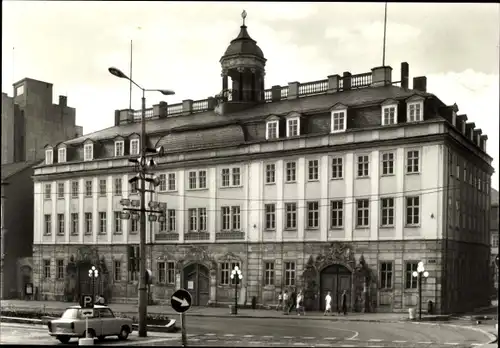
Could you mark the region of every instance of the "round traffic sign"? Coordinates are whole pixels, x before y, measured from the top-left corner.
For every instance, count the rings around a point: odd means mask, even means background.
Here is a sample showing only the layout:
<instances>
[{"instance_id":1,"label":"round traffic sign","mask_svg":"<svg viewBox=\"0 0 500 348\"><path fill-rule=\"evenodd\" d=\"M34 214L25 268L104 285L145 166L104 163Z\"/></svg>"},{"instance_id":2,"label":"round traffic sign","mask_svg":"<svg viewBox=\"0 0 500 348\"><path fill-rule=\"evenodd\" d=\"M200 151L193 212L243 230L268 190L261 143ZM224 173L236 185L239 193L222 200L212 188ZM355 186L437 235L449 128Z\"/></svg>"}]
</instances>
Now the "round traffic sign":
<instances>
[{"instance_id":1,"label":"round traffic sign","mask_svg":"<svg viewBox=\"0 0 500 348\"><path fill-rule=\"evenodd\" d=\"M192 300L192 298L189 292L183 289L179 289L174 292L174 293L171 298L171 305L174 310L179 313L183 313L187 311L191 306Z\"/></svg>"}]
</instances>

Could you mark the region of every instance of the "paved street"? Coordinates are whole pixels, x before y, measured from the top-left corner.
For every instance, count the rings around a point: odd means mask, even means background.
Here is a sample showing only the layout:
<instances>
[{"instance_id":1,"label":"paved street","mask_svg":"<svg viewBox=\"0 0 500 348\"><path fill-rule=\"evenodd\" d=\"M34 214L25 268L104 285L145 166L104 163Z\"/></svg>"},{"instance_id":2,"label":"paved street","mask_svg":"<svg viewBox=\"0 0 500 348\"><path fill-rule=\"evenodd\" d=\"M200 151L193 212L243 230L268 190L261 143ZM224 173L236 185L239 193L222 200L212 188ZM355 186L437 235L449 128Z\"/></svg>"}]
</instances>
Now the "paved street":
<instances>
[{"instance_id":1,"label":"paved street","mask_svg":"<svg viewBox=\"0 0 500 348\"><path fill-rule=\"evenodd\" d=\"M188 315L186 320L187 324L188 342L190 346L271 346L366 347L454 347L475 347L487 342L488 338L482 333L460 327L451 327L447 325L435 325L404 323L333 322L327 321L309 320L305 317L298 320L291 320L240 318L214 318L192 317ZM5 344L13 343L22 344L39 344L62 345L53 338L48 336L47 329L39 325L35 326L16 324L2 323L0 334L0 343ZM110 338L100 344L113 345L144 345L151 346L180 345L179 334L150 333L148 338L140 339L134 333L127 342L121 342L114 338ZM70 344L77 345L76 340Z\"/></svg>"}]
</instances>

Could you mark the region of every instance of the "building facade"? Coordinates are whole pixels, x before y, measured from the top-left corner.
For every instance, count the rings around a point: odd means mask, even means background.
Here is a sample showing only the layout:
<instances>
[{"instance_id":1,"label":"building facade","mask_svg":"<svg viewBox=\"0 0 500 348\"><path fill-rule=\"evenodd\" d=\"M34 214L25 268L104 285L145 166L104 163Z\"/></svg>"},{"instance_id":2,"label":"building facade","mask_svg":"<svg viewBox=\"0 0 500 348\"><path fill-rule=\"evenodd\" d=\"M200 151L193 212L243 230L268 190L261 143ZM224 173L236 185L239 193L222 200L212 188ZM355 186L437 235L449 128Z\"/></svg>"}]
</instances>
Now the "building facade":
<instances>
[{"instance_id":1,"label":"building facade","mask_svg":"<svg viewBox=\"0 0 500 348\"><path fill-rule=\"evenodd\" d=\"M490 219L491 241L491 264L493 281L494 287L493 291L495 296L497 296L498 292L499 274L499 270L496 266L494 262L496 256L498 255L499 251L499 195L497 190L491 188L491 208Z\"/></svg>"},{"instance_id":2,"label":"building facade","mask_svg":"<svg viewBox=\"0 0 500 348\"><path fill-rule=\"evenodd\" d=\"M26 78L14 84L14 97L9 97L6 93L2 93L2 151L2 164L35 160L44 158L44 148L45 144L51 144L81 136L83 131L81 126L75 126L75 116L76 110L67 105L67 97L59 96L59 105L53 104L52 84L28 78Z\"/></svg>"},{"instance_id":3,"label":"building facade","mask_svg":"<svg viewBox=\"0 0 500 348\"><path fill-rule=\"evenodd\" d=\"M423 301L433 301L437 312L461 311L488 304L488 291L472 284L489 283L489 202L492 158L486 154L486 138L465 115L457 115L458 106L447 106L426 90L426 77L416 77L410 90L408 63L401 64L401 82L393 82L391 66L378 67L367 73L332 75L325 80L264 89L265 56L243 26L222 57L222 94L207 99L170 105L164 102L147 110L147 147L165 146L166 155L157 159L156 174L161 182L154 194L147 193L147 200L167 202L166 223L147 222L147 263L154 277L150 292L155 301L168 301L174 290L182 286L192 292L194 305L221 304L234 302L234 287L229 276L236 264L244 272L240 297L245 301L255 297L260 304L275 304L279 290L304 289L306 308L318 310L327 291L332 291L334 305L344 289L348 291L351 310L404 310L417 304L417 280L410 275L422 260L431 276L423 282ZM36 285L43 298L72 301L89 288L87 270L92 264L101 268L98 291L111 301L137 301L138 220L120 220L121 198L138 199L136 187L128 183L135 173L128 160L139 156L140 111L120 110L115 113L116 126L46 148L46 162L35 169L35 211L33 261Z\"/></svg>"},{"instance_id":4,"label":"building facade","mask_svg":"<svg viewBox=\"0 0 500 348\"><path fill-rule=\"evenodd\" d=\"M33 222L34 200L32 176L34 173L33 166L41 162L31 161L6 164L1 166L1 270L0 299L17 298L24 296L24 284L33 283L31 258L33 243Z\"/></svg>"}]
</instances>

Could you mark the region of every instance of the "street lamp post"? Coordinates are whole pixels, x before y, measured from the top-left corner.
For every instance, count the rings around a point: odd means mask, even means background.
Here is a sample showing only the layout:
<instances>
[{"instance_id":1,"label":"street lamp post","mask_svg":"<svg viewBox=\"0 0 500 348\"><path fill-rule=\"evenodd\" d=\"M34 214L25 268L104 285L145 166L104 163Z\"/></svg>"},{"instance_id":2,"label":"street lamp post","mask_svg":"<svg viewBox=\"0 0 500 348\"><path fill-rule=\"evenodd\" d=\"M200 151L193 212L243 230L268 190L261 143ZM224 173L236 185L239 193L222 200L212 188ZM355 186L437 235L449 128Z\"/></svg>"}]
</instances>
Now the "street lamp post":
<instances>
[{"instance_id":1,"label":"street lamp post","mask_svg":"<svg viewBox=\"0 0 500 348\"><path fill-rule=\"evenodd\" d=\"M238 299L237 293L237 289L239 281L243 278L241 271L237 265L236 265L232 271L231 274L231 279L234 279L235 281L235 309L234 314L237 314L237 308L238 310L237 303L237 297Z\"/></svg>"},{"instance_id":2,"label":"street lamp post","mask_svg":"<svg viewBox=\"0 0 500 348\"><path fill-rule=\"evenodd\" d=\"M163 148L157 149L151 149L147 148L146 137L146 127L145 112L146 108L145 91L156 91L166 95L172 95L176 93L170 90L152 89L146 89L140 86L120 70L111 66L108 70L111 74L117 77L126 79L142 90L141 111L141 157L137 160L133 160L139 165L139 177L133 179L141 181L140 190L140 220L140 234L139 253L140 257L139 272L139 318L138 333L139 337L147 337L147 324L146 326L148 297L147 293L146 256L146 247L145 243L146 235L146 205L145 201L146 181L152 182L157 186L157 179L149 178L146 177L147 171L147 165L154 164L153 158L149 163L146 158L149 152L158 155L163 155Z\"/></svg>"},{"instance_id":3,"label":"street lamp post","mask_svg":"<svg viewBox=\"0 0 500 348\"><path fill-rule=\"evenodd\" d=\"M99 274L99 272L96 268L95 266L92 266L90 270L89 268L88 274L91 279L92 295L92 301L95 302L95 279L98 278Z\"/></svg>"},{"instance_id":4,"label":"street lamp post","mask_svg":"<svg viewBox=\"0 0 500 348\"><path fill-rule=\"evenodd\" d=\"M424 265L422 261L420 261L417 266L417 270L412 273L413 277L416 277L418 282L418 287L419 307L419 320L423 319L422 318L422 278L427 278L430 274L426 271L425 270Z\"/></svg>"}]
</instances>

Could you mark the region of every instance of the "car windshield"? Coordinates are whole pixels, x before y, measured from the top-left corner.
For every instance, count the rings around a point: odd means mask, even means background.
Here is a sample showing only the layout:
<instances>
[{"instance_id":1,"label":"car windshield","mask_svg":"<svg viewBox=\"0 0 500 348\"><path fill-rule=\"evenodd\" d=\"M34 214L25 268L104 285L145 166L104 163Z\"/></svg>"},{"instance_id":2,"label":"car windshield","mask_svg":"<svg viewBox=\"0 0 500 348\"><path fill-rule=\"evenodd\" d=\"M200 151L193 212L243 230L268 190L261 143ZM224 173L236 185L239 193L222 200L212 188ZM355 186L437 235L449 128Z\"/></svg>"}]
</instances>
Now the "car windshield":
<instances>
[{"instance_id":1,"label":"car windshield","mask_svg":"<svg viewBox=\"0 0 500 348\"><path fill-rule=\"evenodd\" d=\"M68 308L70 309L66 309L66 310L63 314L61 318L62 319L76 319L78 316L78 309L74 308Z\"/></svg>"}]
</instances>

